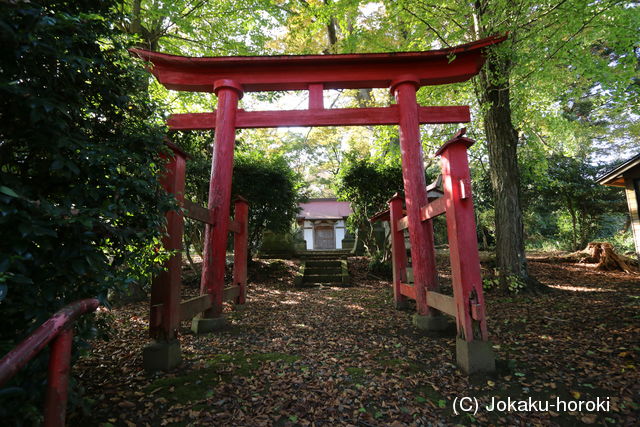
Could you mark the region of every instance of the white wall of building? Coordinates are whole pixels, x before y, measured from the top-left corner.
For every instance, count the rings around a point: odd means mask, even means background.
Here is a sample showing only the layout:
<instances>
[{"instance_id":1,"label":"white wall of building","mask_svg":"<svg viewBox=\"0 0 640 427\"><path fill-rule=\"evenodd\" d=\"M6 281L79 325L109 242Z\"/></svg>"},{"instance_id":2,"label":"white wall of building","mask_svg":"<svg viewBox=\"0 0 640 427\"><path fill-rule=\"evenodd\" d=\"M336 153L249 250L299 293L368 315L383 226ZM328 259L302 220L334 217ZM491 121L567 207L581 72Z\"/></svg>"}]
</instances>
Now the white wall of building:
<instances>
[{"instance_id":1,"label":"white wall of building","mask_svg":"<svg viewBox=\"0 0 640 427\"><path fill-rule=\"evenodd\" d=\"M345 237L346 233L346 225L344 220L339 220L335 221L331 220L324 220L321 225L329 225L333 223L334 227L334 233L335 239L336 249L342 249L342 241ZM306 243L306 250L314 250L314 222L320 223L317 221L313 221L305 220L303 224L303 237Z\"/></svg>"},{"instance_id":2,"label":"white wall of building","mask_svg":"<svg viewBox=\"0 0 640 427\"><path fill-rule=\"evenodd\" d=\"M342 249L342 241L344 238L346 233L345 226L345 221L343 220L339 220L334 224L335 235L336 249Z\"/></svg>"},{"instance_id":3,"label":"white wall of building","mask_svg":"<svg viewBox=\"0 0 640 427\"><path fill-rule=\"evenodd\" d=\"M314 235L313 224L309 221L304 221L304 238L306 242L306 249L309 250L313 250L314 244Z\"/></svg>"}]
</instances>

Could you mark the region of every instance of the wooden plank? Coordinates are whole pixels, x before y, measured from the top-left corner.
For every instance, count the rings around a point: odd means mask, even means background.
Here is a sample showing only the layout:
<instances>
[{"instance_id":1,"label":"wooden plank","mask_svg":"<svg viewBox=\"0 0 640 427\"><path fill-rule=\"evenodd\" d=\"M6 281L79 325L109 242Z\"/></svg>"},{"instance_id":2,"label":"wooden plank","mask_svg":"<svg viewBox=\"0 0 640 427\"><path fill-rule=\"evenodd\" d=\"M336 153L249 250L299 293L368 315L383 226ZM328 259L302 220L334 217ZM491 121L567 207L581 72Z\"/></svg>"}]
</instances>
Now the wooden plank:
<instances>
[{"instance_id":1,"label":"wooden plank","mask_svg":"<svg viewBox=\"0 0 640 427\"><path fill-rule=\"evenodd\" d=\"M230 220L229 227L229 231L236 233L241 233L242 231L242 223L241 225L238 221L232 220Z\"/></svg>"},{"instance_id":2,"label":"wooden plank","mask_svg":"<svg viewBox=\"0 0 640 427\"><path fill-rule=\"evenodd\" d=\"M415 300L416 298L416 294L414 286L404 283L400 283L400 290L401 294Z\"/></svg>"},{"instance_id":3,"label":"wooden plank","mask_svg":"<svg viewBox=\"0 0 640 427\"><path fill-rule=\"evenodd\" d=\"M454 298L450 296L431 291L427 291L427 303L429 306L449 315L456 317L457 310Z\"/></svg>"},{"instance_id":4,"label":"wooden plank","mask_svg":"<svg viewBox=\"0 0 640 427\"><path fill-rule=\"evenodd\" d=\"M446 211L446 201L445 197L441 197L430 202L425 206L422 207L420 211L421 220L424 221L434 218L445 213Z\"/></svg>"},{"instance_id":5,"label":"wooden plank","mask_svg":"<svg viewBox=\"0 0 640 427\"><path fill-rule=\"evenodd\" d=\"M180 307L180 320L183 321L191 320L192 319L199 314L209 309L212 305L211 296L206 294L181 302Z\"/></svg>"},{"instance_id":6,"label":"wooden plank","mask_svg":"<svg viewBox=\"0 0 640 427\"><path fill-rule=\"evenodd\" d=\"M223 300L226 301L232 300L233 301L240 296L241 289L240 286L231 286L233 287L228 287L224 288L223 295Z\"/></svg>"},{"instance_id":7,"label":"wooden plank","mask_svg":"<svg viewBox=\"0 0 640 427\"><path fill-rule=\"evenodd\" d=\"M212 225L215 225L213 217L213 211L206 208L200 206L186 199L183 202L183 207L185 210L185 216L192 219L198 220L198 221Z\"/></svg>"},{"instance_id":8,"label":"wooden plank","mask_svg":"<svg viewBox=\"0 0 640 427\"><path fill-rule=\"evenodd\" d=\"M310 126L348 126L371 125L394 125L400 123L399 110L397 104L388 107L362 108L293 110L275 111L246 111L238 109L235 128L305 127ZM418 121L423 124L465 123L470 121L469 106L418 106ZM200 113L172 114L166 122L171 130L205 130L216 129L216 112L210 113Z\"/></svg>"},{"instance_id":9,"label":"wooden plank","mask_svg":"<svg viewBox=\"0 0 640 427\"><path fill-rule=\"evenodd\" d=\"M408 228L409 221L408 223L408 217L406 216L397 221L397 227L398 231L401 231L407 228Z\"/></svg>"}]
</instances>

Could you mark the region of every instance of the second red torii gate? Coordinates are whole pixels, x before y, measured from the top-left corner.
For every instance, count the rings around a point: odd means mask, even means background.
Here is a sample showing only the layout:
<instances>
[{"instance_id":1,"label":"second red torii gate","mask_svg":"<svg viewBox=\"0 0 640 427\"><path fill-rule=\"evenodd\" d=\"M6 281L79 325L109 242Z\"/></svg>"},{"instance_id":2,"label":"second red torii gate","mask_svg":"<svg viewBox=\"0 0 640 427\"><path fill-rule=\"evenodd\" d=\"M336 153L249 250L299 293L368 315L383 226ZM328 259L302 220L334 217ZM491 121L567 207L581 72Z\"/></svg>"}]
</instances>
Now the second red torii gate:
<instances>
[{"instance_id":1,"label":"second red torii gate","mask_svg":"<svg viewBox=\"0 0 640 427\"><path fill-rule=\"evenodd\" d=\"M484 62L484 49L505 40L506 36L488 38L451 48L431 51L369 54L323 55L253 57L211 57L197 58L177 56L137 49L130 50L142 59L152 63L151 71L167 89L187 91L212 92L218 96L218 110L212 113L176 114L167 119L171 130L215 129L215 135L208 203L208 209L213 211L212 225L207 224L200 293L212 295L213 306L194 322L194 331L201 333L217 329L223 321L221 314L224 283L224 267L229 218L235 130L241 128L305 126L399 125L403 175L408 226L412 252L414 282L418 288L431 289L437 286L432 223L421 219L421 211L428 203L419 125L423 123L435 124L468 122L470 118L468 106L423 107L417 104L416 93L420 86L462 82L477 74ZM245 91L307 90L309 94L309 109L303 110L249 112L238 108L238 102ZM376 108L324 109L323 90L331 89L386 88L390 88L398 105ZM418 317L430 318L440 313L420 303ZM416 325L428 325L434 322L420 321Z\"/></svg>"}]
</instances>

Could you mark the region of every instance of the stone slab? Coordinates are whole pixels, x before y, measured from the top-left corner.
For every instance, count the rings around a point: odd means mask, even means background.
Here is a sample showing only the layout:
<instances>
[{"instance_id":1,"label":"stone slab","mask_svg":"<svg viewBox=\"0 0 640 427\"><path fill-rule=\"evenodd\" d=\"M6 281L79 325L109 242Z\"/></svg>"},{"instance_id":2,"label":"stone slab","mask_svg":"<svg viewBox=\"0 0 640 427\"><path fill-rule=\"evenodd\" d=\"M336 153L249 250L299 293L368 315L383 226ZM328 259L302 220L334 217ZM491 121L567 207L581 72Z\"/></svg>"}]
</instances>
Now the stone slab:
<instances>
[{"instance_id":1,"label":"stone slab","mask_svg":"<svg viewBox=\"0 0 640 427\"><path fill-rule=\"evenodd\" d=\"M458 337L456 340L456 360L459 367L468 375L480 372L490 373L495 371L495 356L492 347L491 342L477 340L467 341Z\"/></svg>"},{"instance_id":2,"label":"stone slab","mask_svg":"<svg viewBox=\"0 0 640 427\"><path fill-rule=\"evenodd\" d=\"M196 334L204 334L213 332L218 331L224 329L227 325L226 319L222 316L214 318L201 318L199 315L192 320L192 325L191 330Z\"/></svg>"},{"instance_id":3,"label":"stone slab","mask_svg":"<svg viewBox=\"0 0 640 427\"><path fill-rule=\"evenodd\" d=\"M169 342L156 341L147 346L143 350L143 364L144 368L147 372L168 371L179 365L181 362L181 352L179 340L174 340Z\"/></svg>"},{"instance_id":4,"label":"stone slab","mask_svg":"<svg viewBox=\"0 0 640 427\"><path fill-rule=\"evenodd\" d=\"M443 331L447 329L449 325L449 320L446 316L442 315L438 315L434 316L431 315L425 316L420 315L416 313L413 317L413 325L417 328L421 330L430 331Z\"/></svg>"}]
</instances>

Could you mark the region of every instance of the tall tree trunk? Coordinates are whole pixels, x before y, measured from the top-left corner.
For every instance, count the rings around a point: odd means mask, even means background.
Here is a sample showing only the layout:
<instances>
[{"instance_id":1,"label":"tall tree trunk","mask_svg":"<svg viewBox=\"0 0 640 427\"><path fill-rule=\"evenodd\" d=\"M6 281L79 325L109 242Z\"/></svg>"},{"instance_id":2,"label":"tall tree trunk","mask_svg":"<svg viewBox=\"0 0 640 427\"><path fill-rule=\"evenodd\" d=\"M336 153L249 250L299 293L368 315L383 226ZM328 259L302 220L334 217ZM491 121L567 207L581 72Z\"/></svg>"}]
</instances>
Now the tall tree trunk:
<instances>
[{"instance_id":1,"label":"tall tree trunk","mask_svg":"<svg viewBox=\"0 0 640 427\"><path fill-rule=\"evenodd\" d=\"M568 209L571 217L572 223L572 251L576 251L584 247L584 245L578 247L578 229L576 213L573 208L571 199L569 197L568 204Z\"/></svg>"},{"instance_id":2,"label":"tall tree trunk","mask_svg":"<svg viewBox=\"0 0 640 427\"><path fill-rule=\"evenodd\" d=\"M517 160L517 148L518 136L511 120L511 114L509 84L510 62L497 56L490 55L487 59L485 66L479 77L478 95L484 108L483 118L489 153L490 176L494 195L496 234L496 257L502 286L506 288L512 275L530 285L537 283L529 278L524 248L524 230L519 195L519 172Z\"/></svg>"}]
</instances>

